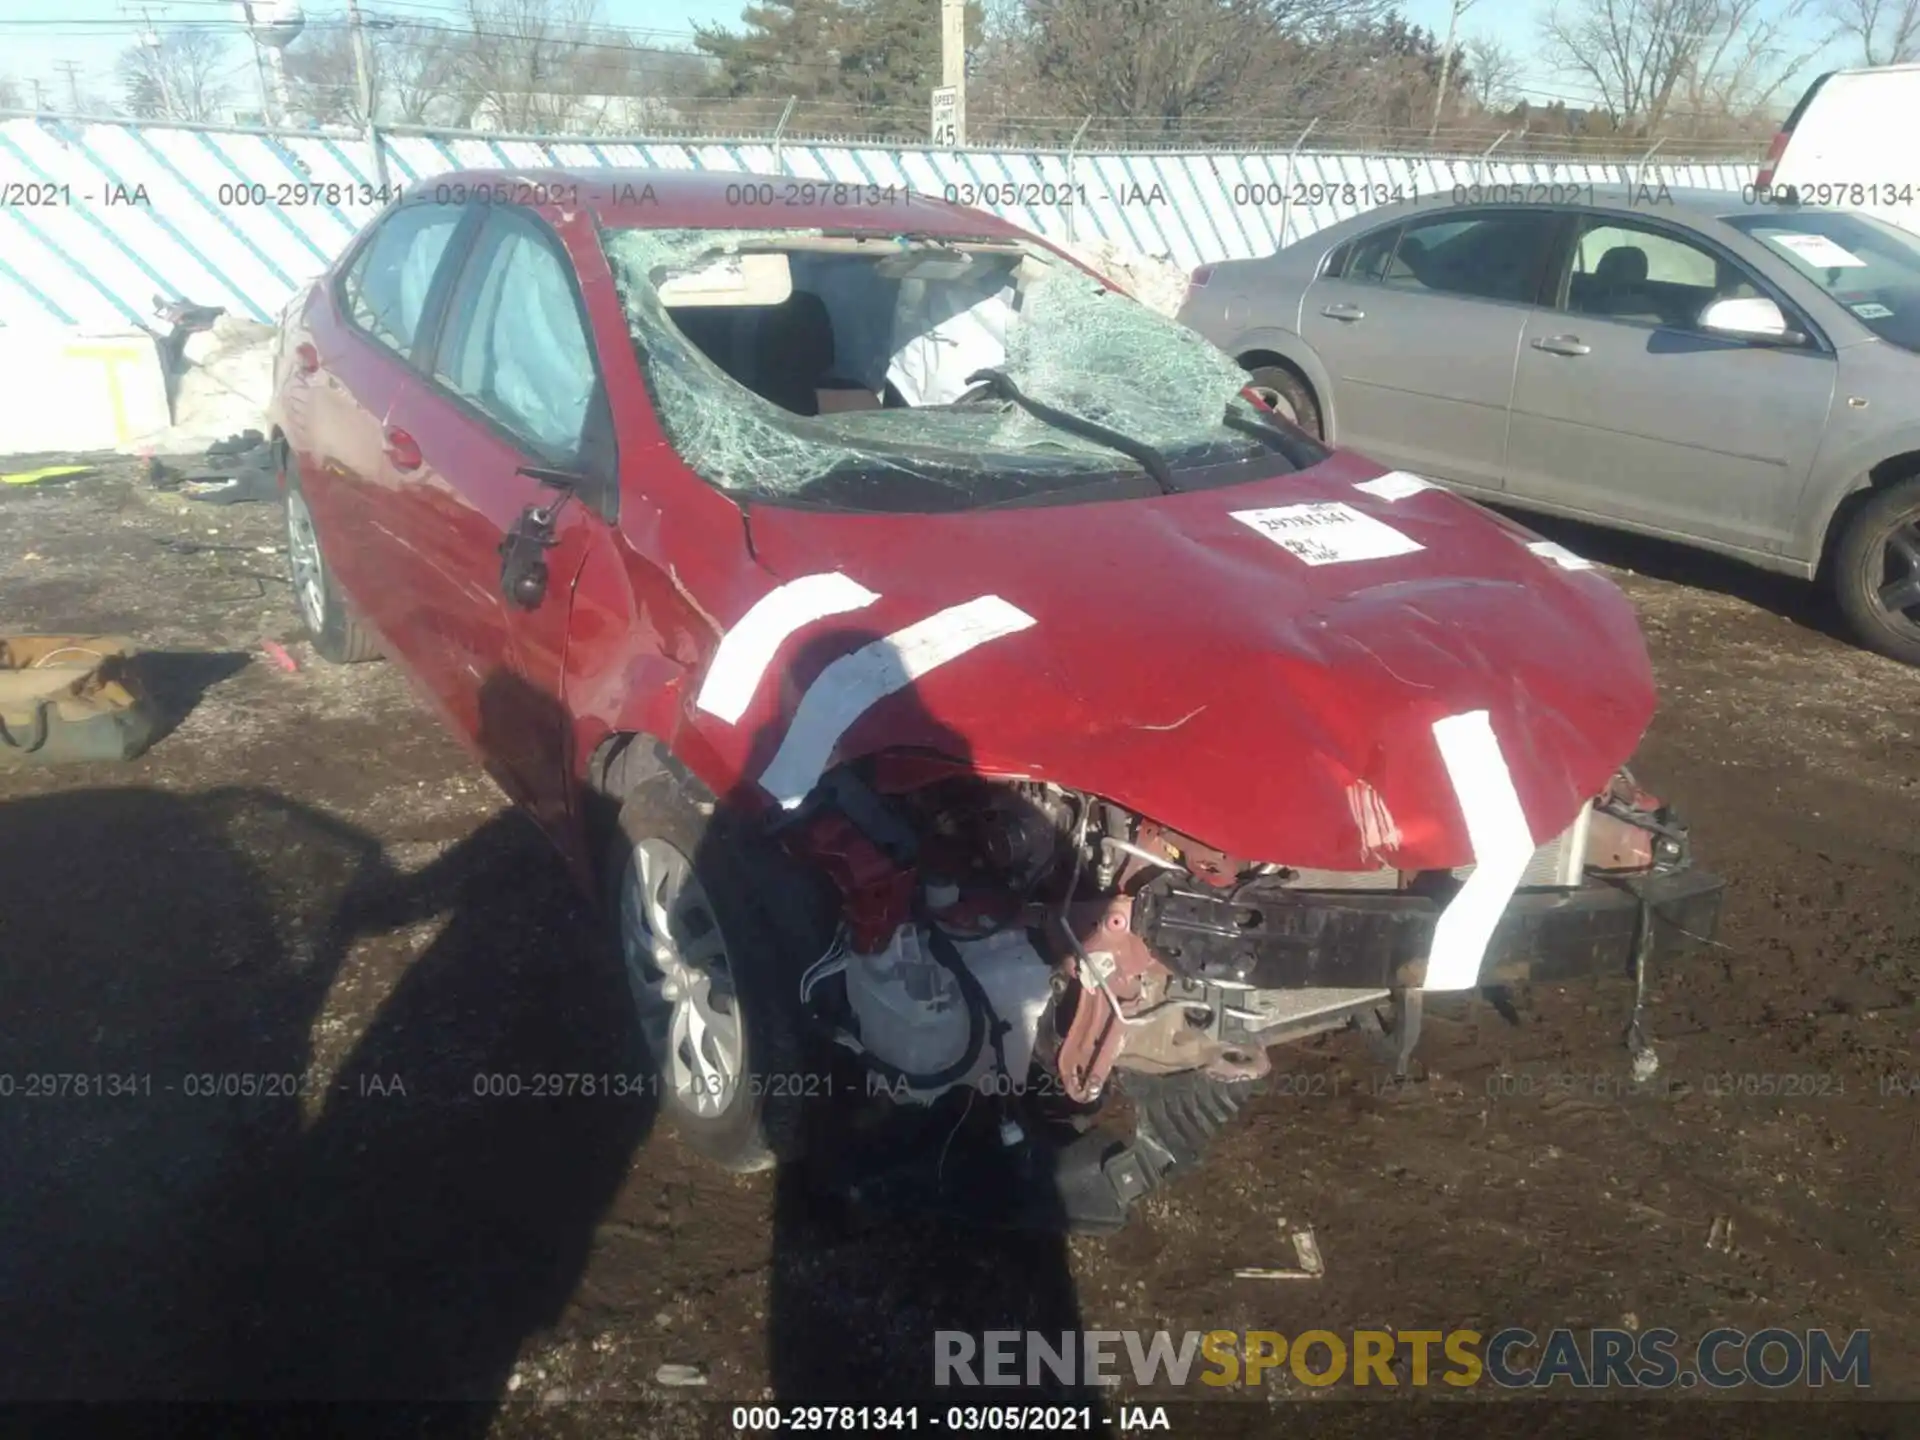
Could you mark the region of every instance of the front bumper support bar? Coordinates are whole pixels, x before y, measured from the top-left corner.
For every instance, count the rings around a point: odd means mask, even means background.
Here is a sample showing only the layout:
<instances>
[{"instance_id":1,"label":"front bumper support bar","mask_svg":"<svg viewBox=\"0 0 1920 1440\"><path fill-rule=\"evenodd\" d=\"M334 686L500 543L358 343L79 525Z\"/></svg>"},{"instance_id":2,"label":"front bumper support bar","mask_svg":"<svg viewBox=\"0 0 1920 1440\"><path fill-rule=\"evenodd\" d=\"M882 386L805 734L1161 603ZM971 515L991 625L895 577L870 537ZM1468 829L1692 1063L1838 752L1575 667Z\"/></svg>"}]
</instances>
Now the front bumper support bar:
<instances>
[{"instance_id":1,"label":"front bumper support bar","mask_svg":"<svg viewBox=\"0 0 1920 1440\"><path fill-rule=\"evenodd\" d=\"M1426 959L1444 900L1410 892L1307 891L1260 883L1231 892L1211 891L1170 875L1148 885L1136 896L1131 928L1168 967L1193 980L1277 989L1321 987L1404 990L1424 985ZM1574 889L1522 890L1513 897L1488 946L1476 983L1483 987L1530 980L1550 983L1598 974L1631 974L1681 954L1692 941L1713 939L1725 881L1692 868L1589 882ZM1643 907L1651 928L1641 948Z\"/></svg>"}]
</instances>

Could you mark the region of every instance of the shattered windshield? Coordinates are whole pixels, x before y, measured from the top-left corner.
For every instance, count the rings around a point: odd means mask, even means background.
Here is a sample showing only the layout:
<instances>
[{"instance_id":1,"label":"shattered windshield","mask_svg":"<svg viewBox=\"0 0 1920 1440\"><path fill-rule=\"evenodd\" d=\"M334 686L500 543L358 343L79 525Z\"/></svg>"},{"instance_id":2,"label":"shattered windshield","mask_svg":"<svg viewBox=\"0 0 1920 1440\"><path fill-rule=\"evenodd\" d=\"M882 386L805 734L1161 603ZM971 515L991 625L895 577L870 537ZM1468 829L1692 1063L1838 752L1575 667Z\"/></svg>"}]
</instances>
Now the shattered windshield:
<instances>
[{"instance_id":1,"label":"shattered windshield","mask_svg":"<svg viewBox=\"0 0 1920 1440\"><path fill-rule=\"evenodd\" d=\"M1115 292L1041 248L1006 241L801 231L612 229L604 244L663 426L685 461L711 484L744 498L888 509L957 508L1096 488L1101 480L1156 478L1162 490L1235 483L1315 463L1326 454L1300 433L1268 425L1241 395L1245 373L1201 336Z\"/></svg>"}]
</instances>

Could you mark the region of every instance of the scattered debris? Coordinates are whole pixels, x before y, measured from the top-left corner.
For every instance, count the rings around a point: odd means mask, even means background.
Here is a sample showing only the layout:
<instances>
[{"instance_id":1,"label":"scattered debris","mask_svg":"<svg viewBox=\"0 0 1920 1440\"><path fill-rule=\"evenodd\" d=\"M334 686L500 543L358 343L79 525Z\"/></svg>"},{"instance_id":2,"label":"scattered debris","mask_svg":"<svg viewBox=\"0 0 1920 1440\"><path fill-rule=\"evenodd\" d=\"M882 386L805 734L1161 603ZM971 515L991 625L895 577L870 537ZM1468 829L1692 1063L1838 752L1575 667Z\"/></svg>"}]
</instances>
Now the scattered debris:
<instances>
[{"instance_id":1,"label":"scattered debris","mask_svg":"<svg viewBox=\"0 0 1920 1440\"><path fill-rule=\"evenodd\" d=\"M1291 1238L1299 1267L1308 1274L1318 1276L1324 1274L1324 1263L1312 1230L1308 1228L1293 1232Z\"/></svg>"},{"instance_id":2,"label":"scattered debris","mask_svg":"<svg viewBox=\"0 0 1920 1440\"><path fill-rule=\"evenodd\" d=\"M1236 1278L1266 1280L1318 1279L1324 1275L1324 1262L1311 1228L1293 1231L1289 1237L1296 1256L1297 1269L1247 1268L1237 1269L1234 1273ZM1283 1218L1280 1223L1284 1232L1286 1223Z\"/></svg>"},{"instance_id":3,"label":"scattered debris","mask_svg":"<svg viewBox=\"0 0 1920 1440\"><path fill-rule=\"evenodd\" d=\"M296 673L299 667L294 658L285 647L272 640L262 640L261 649L279 668L288 673Z\"/></svg>"},{"instance_id":4,"label":"scattered debris","mask_svg":"<svg viewBox=\"0 0 1920 1440\"><path fill-rule=\"evenodd\" d=\"M682 1387L704 1386L708 1383L706 1376L700 1367L695 1365L668 1363L659 1367L655 1374L656 1383L667 1386Z\"/></svg>"},{"instance_id":5,"label":"scattered debris","mask_svg":"<svg viewBox=\"0 0 1920 1440\"><path fill-rule=\"evenodd\" d=\"M121 447L122 453L135 454L152 451L170 454L195 454L223 437L260 425L271 393L273 349L277 330L271 325L213 312L210 307L179 306L177 314L162 309L155 312L174 326L170 334L156 335L166 376L173 423L163 431L137 436Z\"/></svg>"},{"instance_id":6,"label":"scattered debris","mask_svg":"<svg viewBox=\"0 0 1920 1440\"><path fill-rule=\"evenodd\" d=\"M1733 1222L1730 1216L1721 1215L1713 1218L1706 1244L1708 1249L1726 1253L1730 1252L1733 1232Z\"/></svg>"},{"instance_id":7,"label":"scattered debris","mask_svg":"<svg viewBox=\"0 0 1920 1440\"><path fill-rule=\"evenodd\" d=\"M157 489L172 490L205 503L228 504L279 499L278 477L272 448L259 430L250 428L218 440L206 448L201 468L186 470L152 454L146 457L148 483Z\"/></svg>"},{"instance_id":8,"label":"scattered debris","mask_svg":"<svg viewBox=\"0 0 1920 1440\"><path fill-rule=\"evenodd\" d=\"M83 465L52 465L24 471L0 474L0 483L12 485L30 485L53 479L69 479L93 473L97 467Z\"/></svg>"}]
</instances>

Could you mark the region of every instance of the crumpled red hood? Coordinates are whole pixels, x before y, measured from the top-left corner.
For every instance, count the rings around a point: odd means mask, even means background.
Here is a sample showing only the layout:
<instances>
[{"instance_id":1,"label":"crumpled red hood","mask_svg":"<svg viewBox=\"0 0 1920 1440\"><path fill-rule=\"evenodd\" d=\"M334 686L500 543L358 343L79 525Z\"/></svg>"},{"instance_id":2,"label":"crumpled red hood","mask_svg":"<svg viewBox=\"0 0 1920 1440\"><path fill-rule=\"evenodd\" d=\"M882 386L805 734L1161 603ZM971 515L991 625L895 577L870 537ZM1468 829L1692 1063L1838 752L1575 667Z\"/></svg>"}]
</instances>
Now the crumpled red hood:
<instances>
[{"instance_id":1,"label":"crumpled red hood","mask_svg":"<svg viewBox=\"0 0 1920 1440\"><path fill-rule=\"evenodd\" d=\"M1485 709L1536 843L1558 834L1636 748L1655 704L1648 658L1630 602L1596 569L1567 569L1527 549L1531 534L1439 488L1388 501L1354 488L1380 470L1357 456L1338 455L1308 472L1240 486L1159 498L943 515L856 516L755 506L750 523L757 560L780 581L837 570L881 597L869 606L807 625L788 641L737 728L694 714L701 735L753 774L762 773L806 689L831 660L969 600L996 595L1034 618L1030 627L986 641L874 704L841 737L840 761L895 745L936 747L991 773L1042 779L1097 794L1243 859L1331 869L1452 867L1472 860L1472 845L1431 728L1436 719ZM1412 553L1311 565L1232 516L1233 512L1338 500L1419 543Z\"/></svg>"}]
</instances>

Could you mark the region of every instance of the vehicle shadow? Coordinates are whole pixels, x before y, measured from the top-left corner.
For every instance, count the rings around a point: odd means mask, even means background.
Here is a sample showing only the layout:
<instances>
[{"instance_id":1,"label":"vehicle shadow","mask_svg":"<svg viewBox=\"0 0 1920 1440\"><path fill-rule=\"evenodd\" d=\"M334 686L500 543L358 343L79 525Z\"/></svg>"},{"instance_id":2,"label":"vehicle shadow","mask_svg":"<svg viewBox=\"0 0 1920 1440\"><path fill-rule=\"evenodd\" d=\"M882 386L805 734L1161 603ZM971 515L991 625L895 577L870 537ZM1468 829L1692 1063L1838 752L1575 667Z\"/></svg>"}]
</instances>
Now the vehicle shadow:
<instances>
[{"instance_id":1,"label":"vehicle shadow","mask_svg":"<svg viewBox=\"0 0 1920 1440\"><path fill-rule=\"evenodd\" d=\"M1053 1343L1082 1326L1050 1150L1003 1147L997 1120L1005 1101L975 1086L950 1093L932 1108L896 1104L875 1091L883 1081L842 1049L820 1042L806 1054L812 1078L802 1121L806 1158L777 1168L767 1346L775 1398L783 1404L951 1405L1034 1402L1099 1406L1088 1387L1042 1376L992 1388L963 1388L937 1367L943 1333L963 1335L979 1372L985 1331L1041 1331ZM857 692L864 678L840 668L821 676L834 661L863 650L870 662L865 678L902 686L861 710L856 699L841 712L859 714L844 736L850 752L873 727L883 727L890 748L968 762L967 741L929 712L886 637L854 627L836 627L801 648L780 681L813 702L838 685ZM748 774L763 775L787 736L782 730L756 735ZM789 967L795 980L818 954L795 954ZM862 778L876 791L887 782L869 770Z\"/></svg>"},{"instance_id":2,"label":"vehicle shadow","mask_svg":"<svg viewBox=\"0 0 1920 1440\"><path fill-rule=\"evenodd\" d=\"M1492 506L1521 524L1595 562L1672 583L1722 594L1766 610L1802 628L1812 630L1851 646L1856 644L1829 590L1823 585L1760 569L1723 556L1670 541L1602 527L1584 522L1496 505Z\"/></svg>"},{"instance_id":3,"label":"vehicle shadow","mask_svg":"<svg viewBox=\"0 0 1920 1440\"><path fill-rule=\"evenodd\" d=\"M0 1328L0 1397L9 1399L448 1400L479 1402L435 1412L435 1433L483 1434L527 1335L553 1323L582 1276L595 1228L653 1122L648 1100L535 1094L535 1077L629 1069L631 1021L618 969L597 962L592 918L544 838L518 814L503 813L403 870L369 832L269 790L235 787L182 795L137 788L72 790L0 804L0 1039L11 1096L0 1108Z\"/></svg>"}]
</instances>

